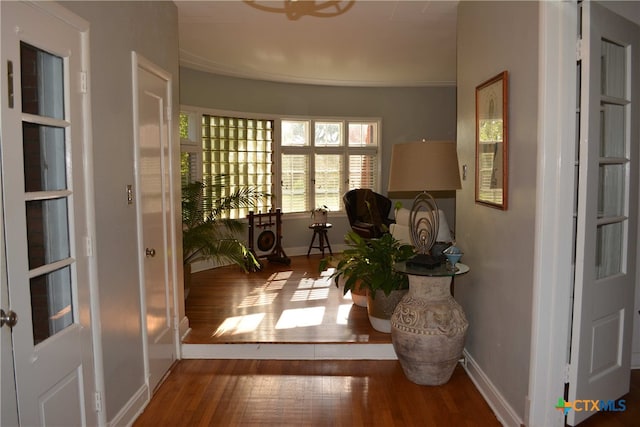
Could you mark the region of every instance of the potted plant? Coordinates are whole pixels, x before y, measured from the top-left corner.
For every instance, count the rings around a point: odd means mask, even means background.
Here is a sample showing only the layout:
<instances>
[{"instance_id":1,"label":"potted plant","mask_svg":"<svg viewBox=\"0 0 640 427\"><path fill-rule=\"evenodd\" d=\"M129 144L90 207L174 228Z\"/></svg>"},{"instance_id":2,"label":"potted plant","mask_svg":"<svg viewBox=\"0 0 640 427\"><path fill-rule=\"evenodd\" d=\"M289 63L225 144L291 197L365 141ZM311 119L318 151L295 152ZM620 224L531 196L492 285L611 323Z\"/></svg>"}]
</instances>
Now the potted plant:
<instances>
[{"instance_id":1,"label":"potted plant","mask_svg":"<svg viewBox=\"0 0 640 427\"><path fill-rule=\"evenodd\" d=\"M322 206L311 210L311 223L314 224L320 224L325 225L328 221L328 214L329 208L325 205Z\"/></svg>"},{"instance_id":2,"label":"potted plant","mask_svg":"<svg viewBox=\"0 0 640 427\"><path fill-rule=\"evenodd\" d=\"M407 275L394 271L393 266L396 262L405 261L413 256L415 252L411 245L403 245L389 233L385 233L381 237L373 239L366 239L351 231L344 237L348 248L344 250L331 276L337 283L340 278L344 279L343 291L345 294L349 291L360 285L368 290L368 302L367 306L369 319L375 330L390 333L390 318L396 305L409 288ZM328 266L328 261L322 260L321 268Z\"/></svg>"},{"instance_id":3,"label":"potted plant","mask_svg":"<svg viewBox=\"0 0 640 427\"><path fill-rule=\"evenodd\" d=\"M256 206L256 201L267 195L250 187L244 187L214 201L212 209L204 211L202 202L205 185L201 182L195 181L182 186L182 201L183 263L185 275L185 298L190 284L191 264L197 261L214 260L220 263L230 263L235 264L247 271L259 268L259 262L243 242L237 238L245 229L245 225L241 220L225 218L224 213L230 209ZM215 178L212 185L223 186L225 178L224 174Z\"/></svg>"}]
</instances>

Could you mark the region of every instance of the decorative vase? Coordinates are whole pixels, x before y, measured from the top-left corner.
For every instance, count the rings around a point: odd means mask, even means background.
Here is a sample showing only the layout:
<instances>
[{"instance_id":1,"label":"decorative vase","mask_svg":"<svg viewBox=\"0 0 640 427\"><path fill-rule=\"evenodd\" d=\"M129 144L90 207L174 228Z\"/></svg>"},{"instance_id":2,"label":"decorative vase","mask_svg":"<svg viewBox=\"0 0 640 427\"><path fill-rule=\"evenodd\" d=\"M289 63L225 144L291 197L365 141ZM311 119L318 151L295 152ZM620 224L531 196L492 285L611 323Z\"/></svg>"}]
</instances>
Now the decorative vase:
<instances>
[{"instance_id":1,"label":"decorative vase","mask_svg":"<svg viewBox=\"0 0 640 427\"><path fill-rule=\"evenodd\" d=\"M376 290L375 293L369 291L367 298L367 309L369 320L373 328L380 332L387 333L391 333L391 317L397 305L400 301L408 292L405 288L405 290L392 290L388 296L381 290Z\"/></svg>"},{"instance_id":2,"label":"decorative vase","mask_svg":"<svg viewBox=\"0 0 640 427\"><path fill-rule=\"evenodd\" d=\"M468 322L462 308L453 298L450 293L451 276L424 276L408 274L410 289L406 296L399 302L391 318L391 331L393 347L407 378L415 383L423 385L438 385L446 383L450 378L462 354Z\"/></svg>"}]
</instances>

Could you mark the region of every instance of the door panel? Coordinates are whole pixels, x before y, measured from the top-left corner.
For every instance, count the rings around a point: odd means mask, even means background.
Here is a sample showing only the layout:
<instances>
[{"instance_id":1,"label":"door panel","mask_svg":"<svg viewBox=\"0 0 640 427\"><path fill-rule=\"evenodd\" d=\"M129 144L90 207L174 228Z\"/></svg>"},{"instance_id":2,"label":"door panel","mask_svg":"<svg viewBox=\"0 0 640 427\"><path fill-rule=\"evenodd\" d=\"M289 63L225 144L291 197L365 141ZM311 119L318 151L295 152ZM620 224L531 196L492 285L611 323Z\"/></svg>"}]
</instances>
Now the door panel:
<instances>
[{"instance_id":1,"label":"door panel","mask_svg":"<svg viewBox=\"0 0 640 427\"><path fill-rule=\"evenodd\" d=\"M141 212L141 226L142 234L139 245L144 255L142 260L143 268L145 328L146 334L147 369L149 380L149 389L154 390L166 373L176 358L176 336L174 328L173 284L170 273L175 260L170 249L169 229L171 218L169 178L169 124L167 118L169 81L166 76L146 61L136 56L138 63L137 71L138 131L138 168L140 184L139 208Z\"/></svg>"},{"instance_id":2,"label":"door panel","mask_svg":"<svg viewBox=\"0 0 640 427\"><path fill-rule=\"evenodd\" d=\"M634 125L640 118L637 104L640 99L637 85L639 68L638 43L640 31L637 26L593 2L583 2L583 44L588 44L582 58L580 122L580 140L575 298L570 370L569 401L582 400L616 400L629 391L634 293L636 273L635 267L638 206L638 128ZM568 411L567 423L574 425L590 416L593 411Z\"/></svg>"},{"instance_id":3,"label":"door panel","mask_svg":"<svg viewBox=\"0 0 640 427\"><path fill-rule=\"evenodd\" d=\"M10 66L13 70L7 89L13 94L12 101L2 100L2 157L3 205L9 302L19 317L19 322L12 330L12 337L20 425L86 425L89 417L95 423L94 403L85 397L93 394L93 365L89 301L89 263L85 247L89 233L84 202L86 198L84 177L83 98L78 81L82 67L82 35L78 30L35 5L15 2L2 2L2 56L3 80Z\"/></svg>"}]
</instances>

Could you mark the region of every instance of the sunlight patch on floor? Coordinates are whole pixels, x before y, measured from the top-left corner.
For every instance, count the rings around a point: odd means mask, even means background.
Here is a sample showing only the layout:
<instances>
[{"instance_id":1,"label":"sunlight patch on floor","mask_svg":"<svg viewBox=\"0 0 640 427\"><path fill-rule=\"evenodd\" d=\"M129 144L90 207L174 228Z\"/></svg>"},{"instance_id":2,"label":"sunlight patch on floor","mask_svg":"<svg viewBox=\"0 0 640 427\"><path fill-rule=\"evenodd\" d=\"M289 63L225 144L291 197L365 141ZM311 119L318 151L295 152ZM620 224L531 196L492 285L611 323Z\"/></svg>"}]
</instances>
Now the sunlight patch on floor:
<instances>
[{"instance_id":1,"label":"sunlight patch on floor","mask_svg":"<svg viewBox=\"0 0 640 427\"><path fill-rule=\"evenodd\" d=\"M224 320L224 321L212 335L212 336L217 337L224 335L232 335L251 332L255 331L264 318L266 313L257 313L250 315L231 317Z\"/></svg>"},{"instance_id":2,"label":"sunlight patch on floor","mask_svg":"<svg viewBox=\"0 0 640 427\"><path fill-rule=\"evenodd\" d=\"M289 278L290 278L293 273L294 272L290 270L288 271L276 272L269 277L268 280L269 281L285 280Z\"/></svg>"},{"instance_id":3,"label":"sunlight patch on floor","mask_svg":"<svg viewBox=\"0 0 640 427\"><path fill-rule=\"evenodd\" d=\"M256 290L267 291L271 291L282 290L286 284L288 280L276 280L278 281L273 281L267 282L261 286L257 287Z\"/></svg>"},{"instance_id":4,"label":"sunlight patch on floor","mask_svg":"<svg viewBox=\"0 0 640 427\"><path fill-rule=\"evenodd\" d=\"M343 304L338 307L338 310L336 318L336 324L342 325L346 325L348 324L348 320L353 304Z\"/></svg>"},{"instance_id":5,"label":"sunlight patch on floor","mask_svg":"<svg viewBox=\"0 0 640 427\"><path fill-rule=\"evenodd\" d=\"M274 329L290 329L300 327L316 326L322 324L325 310L325 307L312 307L308 308L294 309L284 310L282 313Z\"/></svg>"},{"instance_id":6,"label":"sunlight patch on floor","mask_svg":"<svg viewBox=\"0 0 640 427\"><path fill-rule=\"evenodd\" d=\"M327 299L329 295L329 289L325 288L320 289L300 290L295 291L290 300L292 302L319 300Z\"/></svg>"},{"instance_id":7,"label":"sunlight patch on floor","mask_svg":"<svg viewBox=\"0 0 640 427\"><path fill-rule=\"evenodd\" d=\"M259 306L272 304L275 299L278 295L278 293L260 293L258 294L246 295L238 306L238 308L243 308Z\"/></svg>"}]
</instances>

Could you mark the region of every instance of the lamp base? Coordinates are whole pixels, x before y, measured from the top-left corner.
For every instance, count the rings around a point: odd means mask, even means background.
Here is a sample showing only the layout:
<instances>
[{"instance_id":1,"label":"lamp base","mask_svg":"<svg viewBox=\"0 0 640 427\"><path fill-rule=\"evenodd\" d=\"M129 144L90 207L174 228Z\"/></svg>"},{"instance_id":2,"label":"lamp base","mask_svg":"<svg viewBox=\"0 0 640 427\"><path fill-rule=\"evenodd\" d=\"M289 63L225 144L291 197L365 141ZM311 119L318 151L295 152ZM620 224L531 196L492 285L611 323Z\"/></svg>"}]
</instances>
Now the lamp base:
<instances>
[{"instance_id":1,"label":"lamp base","mask_svg":"<svg viewBox=\"0 0 640 427\"><path fill-rule=\"evenodd\" d=\"M414 257L406 261L406 265L409 267L416 267L430 269L435 269L441 265L443 261L441 257L436 257L432 255L428 254L416 254Z\"/></svg>"}]
</instances>

